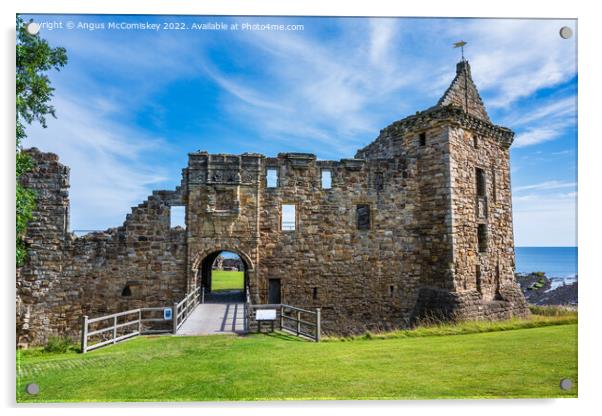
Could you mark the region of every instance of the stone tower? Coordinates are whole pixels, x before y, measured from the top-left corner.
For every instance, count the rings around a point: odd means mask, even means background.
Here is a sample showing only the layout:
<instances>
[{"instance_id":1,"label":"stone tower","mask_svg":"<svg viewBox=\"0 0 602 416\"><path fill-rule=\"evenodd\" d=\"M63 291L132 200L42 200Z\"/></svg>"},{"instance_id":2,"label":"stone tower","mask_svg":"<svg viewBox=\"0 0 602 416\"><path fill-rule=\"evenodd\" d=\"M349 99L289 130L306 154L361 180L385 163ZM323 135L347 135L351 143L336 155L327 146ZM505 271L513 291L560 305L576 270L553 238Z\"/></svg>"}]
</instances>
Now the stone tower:
<instances>
[{"instance_id":1,"label":"stone tower","mask_svg":"<svg viewBox=\"0 0 602 416\"><path fill-rule=\"evenodd\" d=\"M492 124L472 77L469 62L463 59L456 65L456 77L435 106L395 123L384 129L376 140L358 153L355 157L372 158L408 158L417 161L419 190L417 197L421 260L421 285L412 318L434 315L459 319L508 317L528 315L528 309L521 291L514 279L514 253L509 149L515 135L511 130Z\"/></svg>"}]
</instances>

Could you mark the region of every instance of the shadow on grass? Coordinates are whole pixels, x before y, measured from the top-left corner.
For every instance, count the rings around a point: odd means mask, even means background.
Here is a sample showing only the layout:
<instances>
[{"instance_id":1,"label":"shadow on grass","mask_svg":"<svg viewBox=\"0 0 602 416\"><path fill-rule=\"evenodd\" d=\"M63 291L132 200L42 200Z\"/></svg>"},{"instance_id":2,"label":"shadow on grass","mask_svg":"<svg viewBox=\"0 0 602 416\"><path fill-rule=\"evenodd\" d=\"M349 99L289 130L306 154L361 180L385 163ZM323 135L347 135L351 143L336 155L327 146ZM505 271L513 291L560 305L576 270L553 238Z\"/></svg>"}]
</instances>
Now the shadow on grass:
<instances>
[{"instance_id":1,"label":"shadow on grass","mask_svg":"<svg viewBox=\"0 0 602 416\"><path fill-rule=\"evenodd\" d=\"M263 336L273 339L276 339L284 341L293 342L307 343L311 343L312 341L289 334L277 330L273 332L260 332L262 333L252 332L248 333L246 336L256 337Z\"/></svg>"}]
</instances>

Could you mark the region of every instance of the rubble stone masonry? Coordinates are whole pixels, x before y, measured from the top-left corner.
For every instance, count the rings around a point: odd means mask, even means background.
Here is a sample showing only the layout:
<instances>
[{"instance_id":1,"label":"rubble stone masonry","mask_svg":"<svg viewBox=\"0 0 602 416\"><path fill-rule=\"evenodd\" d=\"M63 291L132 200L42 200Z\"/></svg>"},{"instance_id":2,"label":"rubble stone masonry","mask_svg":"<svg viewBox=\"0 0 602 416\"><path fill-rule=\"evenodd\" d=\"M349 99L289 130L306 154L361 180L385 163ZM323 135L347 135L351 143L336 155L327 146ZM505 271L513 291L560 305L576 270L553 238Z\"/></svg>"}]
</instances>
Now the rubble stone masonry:
<instances>
[{"instance_id":1,"label":"rubble stone masonry","mask_svg":"<svg viewBox=\"0 0 602 416\"><path fill-rule=\"evenodd\" d=\"M245 269L245 279L254 303L274 302L272 284L279 289L280 302L307 308L321 307L324 332L342 334L406 327L424 318L451 319L497 319L529 315L527 304L515 281L509 153L513 132L492 124L471 77L468 62L459 62L455 79L437 105L387 126L373 142L357 152L355 158L327 162L305 153L280 153L276 158L250 153L238 155L191 152L179 187L172 191L156 191L128 214L122 226L77 237L69 231L69 169L59 163L57 155L30 148L29 153L37 163L35 169L23 177L23 183L37 192L37 210L28 230L29 261L17 272L17 341L20 346L43 344L50 335L65 334L77 339L82 315L94 316L145 306L169 306L199 285L210 287L211 265L223 250L239 253ZM170 209L175 206L186 207L186 228L170 226ZM283 205L294 205L295 223L282 224ZM277 173L277 186L268 186L267 170ZM330 174L330 187L322 187L322 173Z\"/></svg>"}]
</instances>

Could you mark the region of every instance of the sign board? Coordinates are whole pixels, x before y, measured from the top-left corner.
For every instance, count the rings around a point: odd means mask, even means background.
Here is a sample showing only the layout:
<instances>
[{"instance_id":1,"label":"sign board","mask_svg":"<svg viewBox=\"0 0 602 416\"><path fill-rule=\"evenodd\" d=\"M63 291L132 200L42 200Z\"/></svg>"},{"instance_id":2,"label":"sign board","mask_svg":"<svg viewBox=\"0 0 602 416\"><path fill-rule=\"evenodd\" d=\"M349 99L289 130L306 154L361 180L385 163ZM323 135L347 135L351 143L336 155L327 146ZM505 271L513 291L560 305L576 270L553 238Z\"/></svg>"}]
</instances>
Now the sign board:
<instances>
[{"instance_id":1,"label":"sign board","mask_svg":"<svg viewBox=\"0 0 602 416\"><path fill-rule=\"evenodd\" d=\"M256 313L256 320L259 321L275 320L276 318L276 309L265 309L261 310L257 310Z\"/></svg>"},{"instance_id":2,"label":"sign board","mask_svg":"<svg viewBox=\"0 0 602 416\"><path fill-rule=\"evenodd\" d=\"M163 319L166 320L172 320L172 308L164 308L163 311Z\"/></svg>"}]
</instances>

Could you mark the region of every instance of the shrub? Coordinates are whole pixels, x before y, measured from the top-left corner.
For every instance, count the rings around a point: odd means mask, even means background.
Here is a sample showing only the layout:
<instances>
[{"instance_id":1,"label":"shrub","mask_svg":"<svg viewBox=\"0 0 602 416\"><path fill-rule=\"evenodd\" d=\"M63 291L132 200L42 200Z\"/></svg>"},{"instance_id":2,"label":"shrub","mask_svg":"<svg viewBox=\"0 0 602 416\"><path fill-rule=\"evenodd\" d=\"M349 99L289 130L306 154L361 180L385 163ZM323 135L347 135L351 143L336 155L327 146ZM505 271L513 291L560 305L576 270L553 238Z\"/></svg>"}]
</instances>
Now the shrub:
<instances>
[{"instance_id":1,"label":"shrub","mask_svg":"<svg viewBox=\"0 0 602 416\"><path fill-rule=\"evenodd\" d=\"M64 353L66 352L75 347L74 346L70 338L65 336L50 336L43 350L47 352Z\"/></svg>"}]
</instances>

